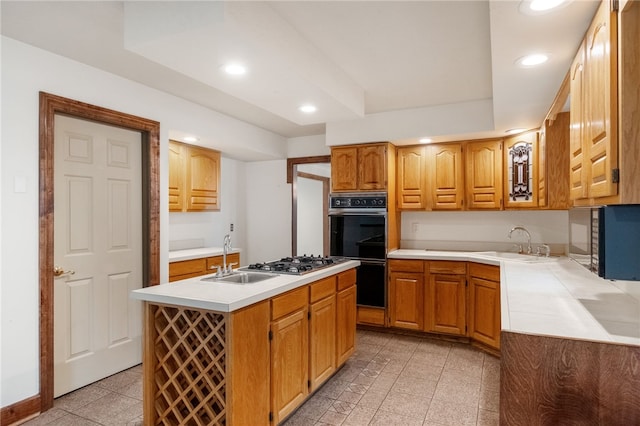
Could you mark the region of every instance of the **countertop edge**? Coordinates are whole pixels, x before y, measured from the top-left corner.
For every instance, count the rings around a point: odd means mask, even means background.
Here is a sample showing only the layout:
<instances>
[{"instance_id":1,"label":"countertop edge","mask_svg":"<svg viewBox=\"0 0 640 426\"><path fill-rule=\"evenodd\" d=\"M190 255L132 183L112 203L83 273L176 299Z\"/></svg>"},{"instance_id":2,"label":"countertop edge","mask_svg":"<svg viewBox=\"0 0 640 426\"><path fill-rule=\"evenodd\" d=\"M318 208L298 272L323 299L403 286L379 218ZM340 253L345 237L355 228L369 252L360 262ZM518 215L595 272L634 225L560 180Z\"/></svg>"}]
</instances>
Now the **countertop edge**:
<instances>
[{"instance_id":1,"label":"countertop edge","mask_svg":"<svg viewBox=\"0 0 640 426\"><path fill-rule=\"evenodd\" d=\"M249 289L249 294L240 295L233 300L223 302L212 297L195 296L203 285L201 279L207 275L158 285L135 290L130 293L130 298L146 302L179 306L226 313L232 312L319 280L354 268L360 265L360 261L350 260L342 263L303 275L280 275L270 280L248 285L228 284L217 284L221 290L225 288L230 290Z\"/></svg>"}]
</instances>

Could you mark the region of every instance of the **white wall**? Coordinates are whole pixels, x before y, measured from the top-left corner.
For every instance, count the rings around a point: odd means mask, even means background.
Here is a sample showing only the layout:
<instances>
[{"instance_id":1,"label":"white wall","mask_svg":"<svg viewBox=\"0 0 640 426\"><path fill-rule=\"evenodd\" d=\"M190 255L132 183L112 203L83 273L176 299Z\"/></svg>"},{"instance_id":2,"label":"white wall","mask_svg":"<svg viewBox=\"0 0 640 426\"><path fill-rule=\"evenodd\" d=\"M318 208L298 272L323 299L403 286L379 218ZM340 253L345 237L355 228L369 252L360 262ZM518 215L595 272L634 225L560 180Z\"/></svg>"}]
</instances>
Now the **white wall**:
<instances>
[{"instance_id":1,"label":"white wall","mask_svg":"<svg viewBox=\"0 0 640 426\"><path fill-rule=\"evenodd\" d=\"M325 134L322 135L308 136L292 138L287 139L287 158L293 158L311 156L319 156L330 155L331 152L330 147L326 146Z\"/></svg>"},{"instance_id":2,"label":"white wall","mask_svg":"<svg viewBox=\"0 0 640 426\"><path fill-rule=\"evenodd\" d=\"M522 225L530 232L533 249L543 243L549 244L554 253L565 253L568 243L568 211L489 211L415 212L403 212L401 216L401 248L421 248L455 250L513 250L513 244L525 243L526 239L519 231L514 232L510 240L507 235L513 226Z\"/></svg>"},{"instance_id":3,"label":"white wall","mask_svg":"<svg viewBox=\"0 0 640 426\"><path fill-rule=\"evenodd\" d=\"M4 407L39 393L39 292L38 261L38 92L42 91L155 120L160 121L160 206L167 206L168 161L167 152L169 133L175 130L188 130L213 142L210 146L223 151L231 145L240 146L245 151L255 148L263 157L282 158L286 156L286 141L282 137L170 95L2 36L2 115L0 172L1 176L1 270L0 275L1 385L0 405ZM247 179L258 178L258 186L267 186L276 180L270 167L261 168L256 162L257 173L246 173L242 163L224 160L223 164L222 211L218 214L210 214L193 228L181 225L185 232L193 233L195 228L206 229L213 241L221 241L228 222L237 218L237 229L247 231L243 194ZM256 213L273 211L275 220L290 225L290 208L284 207L291 197L284 179L279 174L277 180L283 193L263 206L256 206ZM170 236L169 215L167 209L160 209L160 245L161 281L168 279L168 243ZM274 247L273 252L282 255L283 250L278 244L291 239L278 237L250 241ZM26 181L26 192L14 192L15 178ZM235 246L249 249L243 235L235 238ZM283 166L277 168L279 173L287 172ZM172 229L172 236L181 232Z\"/></svg>"},{"instance_id":4,"label":"white wall","mask_svg":"<svg viewBox=\"0 0 640 426\"><path fill-rule=\"evenodd\" d=\"M291 184L286 183L286 160L269 161L246 163L246 209L248 218L246 233L249 243L242 264L268 261L291 255L291 223L292 207Z\"/></svg>"},{"instance_id":5,"label":"white wall","mask_svg":"<svg viewBox=\"0 0 640 426\"><path fill-rule=\"evenodd\" d=\"M297 255L323 255L323 242L324 238L323 229L323 223L327 220L323 211L323 199L324 197L323 182L318 180L298 177L296 182L297 196Z\"/></svg>"}]
</instances>

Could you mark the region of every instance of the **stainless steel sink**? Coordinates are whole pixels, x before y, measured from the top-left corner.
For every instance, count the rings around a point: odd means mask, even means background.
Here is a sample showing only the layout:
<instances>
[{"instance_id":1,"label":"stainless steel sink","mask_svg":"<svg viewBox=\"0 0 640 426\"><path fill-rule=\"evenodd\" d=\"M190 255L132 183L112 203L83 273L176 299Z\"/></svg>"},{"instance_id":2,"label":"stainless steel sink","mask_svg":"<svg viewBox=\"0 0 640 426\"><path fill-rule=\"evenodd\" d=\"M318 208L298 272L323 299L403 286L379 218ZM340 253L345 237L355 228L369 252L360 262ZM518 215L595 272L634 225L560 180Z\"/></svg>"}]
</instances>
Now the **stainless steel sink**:
<instances>
[{"instance_id":1,"label":"stainless steel sink","mask_svg":"<svg viewBox=\"0 0 640 426\"><path fill-rule=\"evenodd\" d=\"M556 257L550 257L540 256L529 254L523 254L511 252L483 251L485 252L474 252L475 254L487 257L499 259L507 259L509 260L527 263L537 263L554 262L559 259Z\"/></svg>"},{"instance_id":2,"label":"stainless steel sink","mask_svg":"<svg viewBox=\"0 0 640 426\"><path fill-rule=\"evenodd\" d=\"M202 279L202 281L208 281L225 283L238 284L250 284L259 282L273 278L277 277L277 274L262 273L240 272L235 272L233 273L222 277L210 276Z\"/></svg>"}]
</instances>

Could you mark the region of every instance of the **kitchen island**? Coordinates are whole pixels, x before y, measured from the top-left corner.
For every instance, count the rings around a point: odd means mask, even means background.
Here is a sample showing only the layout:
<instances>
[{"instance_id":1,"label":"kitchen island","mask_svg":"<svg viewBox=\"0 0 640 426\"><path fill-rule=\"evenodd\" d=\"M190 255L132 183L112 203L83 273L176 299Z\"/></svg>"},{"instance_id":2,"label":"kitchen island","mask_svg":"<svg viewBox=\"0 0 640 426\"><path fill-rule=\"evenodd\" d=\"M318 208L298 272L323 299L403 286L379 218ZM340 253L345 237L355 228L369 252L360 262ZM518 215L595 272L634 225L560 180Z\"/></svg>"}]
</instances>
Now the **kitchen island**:
<instances>
[{"instance_id":1,"label":"kitchen island","mask_svg":"<svg viewBox=\"0 0 640 426\"><path fill-rule=\"evenodd\" d=\"M252 284L236 284L205 280L199 277L133 291L130 297L144 301L144 412L145 424L243 425L248 424L277 424L300 405L340 367L353 352L355 347L355 269L360 262L347 261L301 275L280 275Z\"/></svg>"},{"instance_id":2,"label":"kitchen island","mask_svg":"<svg viewBox=\"0 0 640 426\"><path fill-rule=\"evenodd\" d=\"M390 259L417 259L427 261L453 261L500 265L501 371L500 402L500 425L541 425L564 424L615 425L640 424L640 302L637 292L631 293L624 290L640 282L615 282L599 278L568 258L549 258L509 253L483 252L452 252L417 250L397 250L389 254Z\"/></svg>"}]
</instances>

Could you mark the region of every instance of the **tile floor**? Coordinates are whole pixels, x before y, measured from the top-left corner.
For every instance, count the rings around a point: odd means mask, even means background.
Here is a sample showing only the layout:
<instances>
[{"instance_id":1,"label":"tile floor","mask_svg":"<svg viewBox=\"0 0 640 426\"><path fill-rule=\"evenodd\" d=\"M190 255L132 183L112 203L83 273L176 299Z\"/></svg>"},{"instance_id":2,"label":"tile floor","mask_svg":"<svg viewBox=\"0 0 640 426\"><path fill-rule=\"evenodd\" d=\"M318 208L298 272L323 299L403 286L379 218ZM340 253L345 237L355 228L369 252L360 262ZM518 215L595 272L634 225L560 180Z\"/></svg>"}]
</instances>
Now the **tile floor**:
<instances>
[{"instance_id":1,"label":"tile floor","mask_svg":"<svg viewBox=\"0 0 640 426\"><path fill-rule=\"evenodd\" d=\"M340 371L334 376L294 414L285 422L285 426L312 425L423 425L427 426L446 425L498 425L499 383L499 360L467 345L445 342L437 340L358 330L357 351ZM55 400L53 408L25 425L142 425L142 369L138 366L66 395Z\"/></svg>"}]
</instances>

